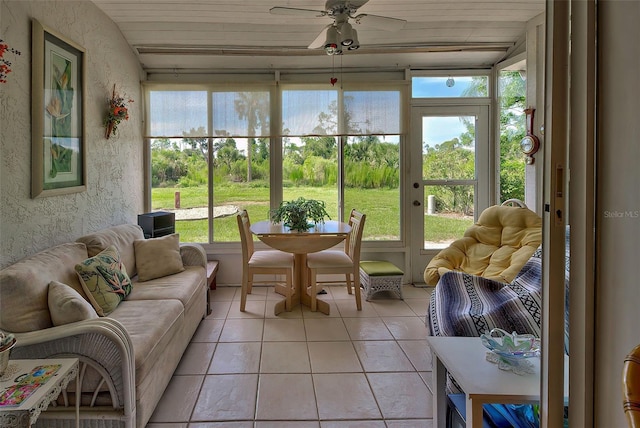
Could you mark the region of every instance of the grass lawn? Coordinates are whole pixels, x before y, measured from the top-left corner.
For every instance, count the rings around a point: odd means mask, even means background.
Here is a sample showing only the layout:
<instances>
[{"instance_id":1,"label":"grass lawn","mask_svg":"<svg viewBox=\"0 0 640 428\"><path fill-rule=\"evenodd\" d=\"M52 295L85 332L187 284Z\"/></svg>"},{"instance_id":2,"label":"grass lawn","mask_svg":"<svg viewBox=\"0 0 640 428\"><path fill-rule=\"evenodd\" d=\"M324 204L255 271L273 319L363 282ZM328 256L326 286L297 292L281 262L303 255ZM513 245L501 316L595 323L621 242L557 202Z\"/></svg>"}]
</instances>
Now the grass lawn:
<instances>
[{"instance_id":1,"label":"grass lawn","mask_svg":"<svg viewBox=\"0 0 640 428\"><path fill-rule=\"evenodd\" d=\"M345 189L345 218L351 209L355 208L367 215L364 233L364 240L398 240L400 235L400 214L399 191L391 189ZM234 205L247 210L253 223L268 219L269 201L269 188L232 182L229 186L215 186L214 206ZM170 210L174 209L175 192L180 191L181 208L207 207L207 187L194 187L190 188L152 188L152 205L154 210L166 209ZM434 242L441 242L461 237L466 229L474 222L468 217L443 216L425 216L425 241ZM313 187L288 187L283 190L283 199L290 200L302 196L309 199L325 200L327 209L332 219L337 219L337 188ZM176 222L176 231L184 242L208 242L207 219L200 220L182 220ZM214 219L214 242L236 242L240 240L235 216Z\"/></svg>"}]
</instances>

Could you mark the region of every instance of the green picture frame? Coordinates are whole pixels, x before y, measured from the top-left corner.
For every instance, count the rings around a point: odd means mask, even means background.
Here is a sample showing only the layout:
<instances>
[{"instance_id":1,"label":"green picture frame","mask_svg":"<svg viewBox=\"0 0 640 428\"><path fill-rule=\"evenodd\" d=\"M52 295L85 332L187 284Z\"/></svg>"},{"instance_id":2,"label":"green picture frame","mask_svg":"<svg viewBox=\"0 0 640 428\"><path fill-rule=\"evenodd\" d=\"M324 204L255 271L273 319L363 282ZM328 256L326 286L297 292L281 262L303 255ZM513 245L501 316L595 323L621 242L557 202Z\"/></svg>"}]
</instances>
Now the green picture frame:
<instances>
[{"instance_id":1,"label":"green picture frame","mask_svg":"<svg viewBox=\"0 0 640 428\"><path fill-rule=\"evenodd\" d=\"M86 190L86 158L84 114L85 108L85 80L86 59L85 50L80 46L49 29L34 19L32 23L32 174L31 197L35 198L81 192Z\"/></svg>"}]
</instances>

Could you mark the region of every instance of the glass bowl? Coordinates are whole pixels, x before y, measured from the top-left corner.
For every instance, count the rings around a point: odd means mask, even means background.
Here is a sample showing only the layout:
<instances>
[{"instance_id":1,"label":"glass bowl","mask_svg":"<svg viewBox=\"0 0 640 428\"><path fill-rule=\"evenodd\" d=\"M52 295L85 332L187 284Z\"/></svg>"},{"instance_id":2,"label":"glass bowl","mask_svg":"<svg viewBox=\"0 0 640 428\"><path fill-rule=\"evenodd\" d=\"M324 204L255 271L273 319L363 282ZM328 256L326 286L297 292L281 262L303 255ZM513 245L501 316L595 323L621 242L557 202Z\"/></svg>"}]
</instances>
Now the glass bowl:
<instances>
[{"instance_id":1,"label":"glass bowl","mask_svg":"<svg viewBox=\"0 0 640 428\"><path fill-rule=\"evenodd\" d=\"M511 361L540 356L540 339L530 334L524 334L520 335L514 332L510 333L498 328L494 328L489 333L485 333L480 336L482 344L491 351L504 359Z\"/></svg>"}]
</instances>

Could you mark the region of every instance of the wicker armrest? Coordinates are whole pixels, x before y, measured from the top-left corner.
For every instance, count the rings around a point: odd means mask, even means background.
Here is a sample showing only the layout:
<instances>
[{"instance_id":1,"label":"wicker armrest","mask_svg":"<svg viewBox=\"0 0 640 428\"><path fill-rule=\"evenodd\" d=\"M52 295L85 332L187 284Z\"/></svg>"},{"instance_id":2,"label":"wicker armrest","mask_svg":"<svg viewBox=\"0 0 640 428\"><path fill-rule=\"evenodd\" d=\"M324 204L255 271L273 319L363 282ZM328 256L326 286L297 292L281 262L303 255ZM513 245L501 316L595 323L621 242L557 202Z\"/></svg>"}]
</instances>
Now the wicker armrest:
<instances>
[{"instance_id":1,"label":"wicker armrest","mask_svg":"<svg viewBox=\"0 0 640 428\"><path fill-rule=\"evenodd\" d=\"M108 419L135 419L135 364L133 346L127 333L121 323L108 317L87 320L32 332L16 334L17 343L11 354L11 359L32 359L77 357L80 363L81 397L81 411L89 414L98 408L111 408L113 413L111 417L103 412L101 418ZM74 419L74 401L64 406L55 408L56 418ZM74 384L67 387L77 396ZM65 397L69 391L63 391Z\"/></svg>"}]
</instances>

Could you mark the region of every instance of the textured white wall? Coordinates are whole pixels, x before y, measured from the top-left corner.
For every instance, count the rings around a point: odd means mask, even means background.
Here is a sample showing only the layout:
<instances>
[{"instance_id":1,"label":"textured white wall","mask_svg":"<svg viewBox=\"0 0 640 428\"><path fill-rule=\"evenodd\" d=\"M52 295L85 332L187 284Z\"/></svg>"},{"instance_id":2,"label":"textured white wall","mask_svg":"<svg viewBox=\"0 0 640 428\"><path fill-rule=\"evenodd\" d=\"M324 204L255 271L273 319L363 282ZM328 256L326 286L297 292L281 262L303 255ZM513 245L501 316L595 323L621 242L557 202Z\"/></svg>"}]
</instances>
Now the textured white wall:
<instances>
[{"instance_id":1,"label":"textured white wall","mask_svg":"<svg viewBox=\"0 0 640 428\"><path fill-rule=\"evenodd\" d=\"M6 84L0 84L0 268L54 244L71 241L84 234L113 225L137 221L137 214L143 212L143 182L142 103L140 84L143 73L136 55L127 44L117 26L89 1L0 1L0 36L12 47L22 52L21 56L5 55L13 64ZM85 146L87 157L87 191L68 195L30 199L31 175L31 88L31 17L85 48L87 59L86 75ZM135 100L130 109L130 120L119 125L119 136L106 141L102 123L114 82L118 92Z\"/></svg>"}]
</instances>

